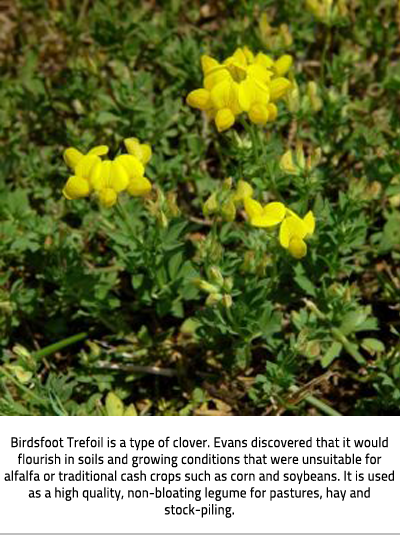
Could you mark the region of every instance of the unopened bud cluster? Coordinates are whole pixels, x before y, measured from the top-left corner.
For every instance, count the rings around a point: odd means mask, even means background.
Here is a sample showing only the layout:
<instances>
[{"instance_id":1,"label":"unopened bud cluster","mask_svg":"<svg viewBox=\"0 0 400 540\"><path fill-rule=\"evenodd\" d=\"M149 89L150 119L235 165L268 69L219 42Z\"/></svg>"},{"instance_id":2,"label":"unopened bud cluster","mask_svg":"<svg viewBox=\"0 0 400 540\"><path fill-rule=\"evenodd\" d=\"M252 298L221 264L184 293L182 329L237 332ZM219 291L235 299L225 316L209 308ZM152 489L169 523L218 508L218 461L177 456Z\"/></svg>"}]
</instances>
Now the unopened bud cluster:
<instances>
[{"instance_id":1,"label":"unopened bud cluster","mask_svg":"<svg viewBox=\"0 0 400 540\"><path fill-rule=\"evenodd\" d=\"M220 270L217 266L212 266L207 270L208 280L198 279L194 280L194 283L197 288L203 292L207 293L206 304L208 306L213 306L217 304L221 304L227 308L231 308L233 301L232 301L231 293L233 286L233 281L231 277L224 278Z\"/></svg>"}]
</instances>

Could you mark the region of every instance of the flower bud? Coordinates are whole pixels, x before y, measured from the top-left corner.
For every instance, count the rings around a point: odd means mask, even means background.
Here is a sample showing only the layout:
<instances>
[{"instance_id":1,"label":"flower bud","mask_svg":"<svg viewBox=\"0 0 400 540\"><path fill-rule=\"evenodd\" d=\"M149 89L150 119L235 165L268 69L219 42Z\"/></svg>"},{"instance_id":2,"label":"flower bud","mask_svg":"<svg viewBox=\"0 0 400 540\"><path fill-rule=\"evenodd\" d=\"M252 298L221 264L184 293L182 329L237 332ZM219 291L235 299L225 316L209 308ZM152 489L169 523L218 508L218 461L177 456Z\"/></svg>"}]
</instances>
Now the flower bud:
<instances>
[{"instance_id":1,"label":"flower bud","mask_svg":"<svg viewBox=\"0 0 400 540\"><path fill-rule=\"evenodd\" d=\"M228 309L232 307L233 301L231 295L227 294L224 294L222 298L222 303L226 309Z\"/></svg>"},{"instance_id":2,"label":"flower bud","mask_svg":"<svg viewBox=\"0 0 400 540\"><path fill-rule=\"evenodd\" d=\"M157 221L159 225L162 229L166 229L168 227L169 221L164 211L160 210L157 215Z\"/></svg>"},{"instance_id":3,"label":"flower bud","mask_svg":"<svg viewBox=\"0 0 400 540\"><path fill-rule=\"evenodd\" d=\"M33 374L32 373L32 372L25 369L21 366L17 365L8 365L9 368L13 373L20 383L24 384L28 383L31 379Z\"/></svg>"},{"instance_id":4,"label":"flower bud","mask_svg":"<svg viewBox=\"0 0 400 540\"><path fill-rule=\"evenodd\" d=\"M225 277L223 284L223 289L227 292L231 292L233 288L233 279L230 277L226 278Z\"/></svg>"},{"instance_id":5,"label":"flower bud","mask_svg":"<svg viewBox=\"0 0 400 540\"><path fill-rule=\"evenodd\" d=\"M223 218L227 221L234 221L236 216L236 207L233 201L233 197L231 195L227 201L222 204L221 209L221 214Z\"/></svg>"},{"instance_id":6,"label":"flower bud","mask_svg":"<svg viewBox=\"0 0 400 540\"><path fill-rule=\"evenodd\" d=\"M281 170L287 174L291 175L295 175L299 174L299 172L298 167L294 164L292 152L291 150L286 151L281 158L279 163Z\"/></svg>"},{"instance_id":7,"label":"flower bud","mask_svg":"<svg viewBox=\"0 0 400 540\"><path fill-rule=\"evenodd\" d=\"M311 107L314 112L317 112L321 110L323 105L322 101L318 95L318 88L317 84L313 81L309 81L307 85L307 94Z\"/></svg>"},{"instance_id":8,"label":"flower bud","mask_svg":"<svg viewBox=\"0 0 400 540\"><path fill-rule=\"evenodd\" d=\"M171 191L167 193L166 202L169 213L172 217L179 217L181 213L176 201L177 197L176 193L175 193Z\"/></svg>"},{"instance_id":9,"label":"flower bud","mask_svg":"<svg viewBox=\"0 0 400 540\"><path fill-rule=\"evenodd\" d=\"M306 162L305 157L303 144L301 141L297 141L296 144L296 160L299 167L303 170L306 168Z\"/></svg>"},{"instance_id":10,"label":"flower bud","mask_svg":"<svg viewBox=\"0 0 400 540\"><path fill-rule=\"evenodd\" d=\"M224 283L224 279L222 274L220 270L217 266L211 266L208 271L209 276L211 281L213 281L218 287L222 287Z\"/></svg>"},{"instance_id":11,"label":"flower bud","mask_svg":"<svg viewBox=\"0 0 400 540\"><path fill-rule=\"evenodd\" d=\"M15 345L12 349L13 353L18 357L25 360L29 360L31 357L31 353L24 347L20 345Z\"/></svg>"},{"instance_id":12,"label":"flower bud","mask_svg":"<svg viewBox=\"0 0 400 540\"><path fill-rule=\"evenodd\" d=\"M206 305L210 307L215 305L221 301L223 297L220 293L210 293L206 300Z\"/></svg>"},{"instance_id":13,"label":"flower bud","mask_svg":"<svg viewBox=\"0 0 400 540\"><path fill-rule=\"evenodd\" d=\"M211 194L203 205L203 212L204 216L208 216L215 213L217 211L218 207L217 195L215 192Z\"/></svg>"},{"instance_id":14,"label":"flower bud","mask_svg":"<svg viewBox=\"0 0 400 540\"><path fill-rule=\"evenodd\" d=\"M229 191L232 187L232 183L233 183L232 177L229 177L223 180L222 186L223 190Z\"/></svg>"},{"instance_id":15,"label":"flower bud","mask_svg":"<svg viewBox=\"0 0 400 540\"><path fill-rule=\"evenodd\" d=\"M300 107L300 97L299 88L296 82L293 79L292 83L293 85L291 89L290 89L285 97L286 102L288 109L291 113L296 113L299 111Z\"/></svg>"},{"instance_id":16,"label":"flower bud","mask_svg":"<svg viewBox=\"0 0 400 540\"><path fill-rule=\"evenodd\" d=\"M211 294L215 294L219 293L219 288L212 284L202 279L193 279L193 284L200 290L207 293Z\"/></svg>"}]
</instances>

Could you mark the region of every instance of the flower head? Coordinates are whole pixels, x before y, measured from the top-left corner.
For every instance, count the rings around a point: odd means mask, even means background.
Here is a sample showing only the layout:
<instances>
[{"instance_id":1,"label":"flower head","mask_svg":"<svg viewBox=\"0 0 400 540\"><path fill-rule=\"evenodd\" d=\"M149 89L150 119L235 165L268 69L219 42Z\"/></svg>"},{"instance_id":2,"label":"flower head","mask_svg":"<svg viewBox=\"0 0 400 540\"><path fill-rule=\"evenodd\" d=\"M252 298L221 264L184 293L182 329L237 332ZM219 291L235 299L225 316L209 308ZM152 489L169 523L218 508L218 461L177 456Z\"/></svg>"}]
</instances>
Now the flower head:
<instances>
[{"instance_id":1,"label":"flower head","mask_svg":"<svg viewBox=\"0 0 400 540\"><path fill-rule=\"evenodd\" d=\"M149 145L140 143L137 139L131 138L124 141L129 154L122 154L112 160L108 159L101 160L101 156L107 156L108 146L98 146L91 149L88 153L84 154L75 148L67 148L64 153L64 160L74 173L67 181L63 189L63 195L68 199L75 199L87 197L92 193L96 195L101 204L106 207L111 207L117 202L118 194L125 191L134 196L143 196L151 190L151 182L144 176L145 166L151 157L151 149Z\"/></svg>"},{"instance_id":2,"label":"flower head","mask_svg":"<svg viewBox=\"0 0 400 540\"><path fill-rule=\"evenodd\" d=\"M260 228L272 228L279 225L279 242L281 246L288 250L291 255L298 259L303 258L307 252L307 247L305 240L313 234L315 229L315 219L313 214L310 210L304 218L300 218L297 214L288 208L283 203L277 202L273 202L269 203L264 206L251 197L246 197L244 201L245 210L251 225Z\"/></svg>"},{"instance_id":3,"label":"flower head","mask_svg":"<svg viewBox=\"0 0 400 540\"><path fill-rule=\"evenodd\" d=\"M269 121L275 120L278 112L275 102L284 97L292 86L290 80L284 77L292 65L292 57L288 55L281 56L276 62L271 58L263 53L254 54L249 48L245 47L238 49L221 63L206 54L202 56L203 87L190 92L186 100L189 105L206 112L207 116L213 120L219 132L224 131L233 126L238 116L243 113L247 114L252 123L263 125Z\"/></svg>"},{"instance_id":4,"label":"flower head","mask_svg":"<svg viewBox=\"0 0 400 540\"><path fill-rule=\"evenodd\" d=\"M313 234L315 229L315 219L312 211L309 211L304 218L301 218L291 210L287 209L287 213L285 218L281 223L279 235L279 239L281 246L288 250L292 256L298 259L303 258L307 252L307 246L304 240Z\"/></svg>"}]
</instances>

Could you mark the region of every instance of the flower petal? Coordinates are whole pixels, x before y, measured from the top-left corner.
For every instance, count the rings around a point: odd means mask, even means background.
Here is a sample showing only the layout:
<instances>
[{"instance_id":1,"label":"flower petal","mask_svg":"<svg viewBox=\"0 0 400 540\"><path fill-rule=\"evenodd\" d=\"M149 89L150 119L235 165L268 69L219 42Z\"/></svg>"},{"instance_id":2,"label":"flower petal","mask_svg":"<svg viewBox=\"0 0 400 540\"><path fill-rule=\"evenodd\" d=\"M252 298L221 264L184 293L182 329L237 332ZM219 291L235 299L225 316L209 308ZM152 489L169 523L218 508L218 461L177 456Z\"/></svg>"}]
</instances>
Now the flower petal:
<instances>
[{"instance_id":1,"label":"flower petal","mask_svg":"<svg viewBox=\"0 0 400 540\"><path fill-rule=\"evenodd\" d=\"M87 155L93 155L102 156L108 154L109 148L105 145L101 145L99 146L93 147L88 153Z\"/></svg>"},{"instance_id":2,"label":"flower petal","mask_svg":"<svg viewBox=\"0 0 400 540\"><path fill-rule=\"evenodd\" d=\"M270 97L271 101L276 101L284 96L291 87L292 83L287 79L283 77L279 77L274 79L270 82Z\"/></svg>"},{"instance_id":3,"label":"flower petal","mask_svg":"<svg viewBox=\"0 0 400 540\"><path fill-rule=\"evenodd\" d=\"M263 84L268 84L271 78L271 72L264 67L259 64L252 64L252 65L248 67L247 72L248 77L252 78L259 82Z\"/></svg>"},{"instance_id":4,"label":"flower petal","mask_svg":"<svg viewBox=\"0 0 400 540\"><path fill-rule=\"evenodd\" d=\"M124 140L124 143L128 153L138 158L140 162L144 165L150 160L152 154L150 145L145 144L141 144L137 138L132 137Z\"/></svg>"},{"instance_id":5,"label":"flower petal","mask_svg":"<svg viewBox=\"0 0 400 540\"><path fill-rule=\"evenodd\" d=\"M150 145L148 144L142 144L140 145L141 153L141 157L140 161L141 161L143 165L146 165L150 160L152 156L152 150Z\"/></svg>"},{"instance_id":6,"label":"flower petal","mask_svg":"<svg viewBox=\"0 0 400 540\"><path fill-rule=\"evenodd\" d=\"M293 63L293 59L291 55L282 55L274 64L274 69L278 76L282 76L286 74L289 70L291 67Z\"/></svg>"},{"instance_id":7,"label":"flower petal","mask_svg":"<svg viewBox=\"0 0 400 540\"><path fill-rule=\"evenodd\" d=\"M302 239L306 236L306 228L302 219L297 216L294 212L288 210L289 214L283 221L280 228L279 240L282 247L288 249L291 239L295 237Z\"/></svg>"},{"instance_id":8,"label":"flower petal","mask_svg":"<svg viewBox=\"0 0 400 540\"><path fill-rule=\"evenodd\" d=\"M64 160L68 167L69 167L74 170L79 161L85 156L80 151L73 147L69 147L64 151L63 156Z\"/></svg>"},{"instance_id":9,"label":"flower petal","mask_svg":"<svg viewBox=\"0 0 400 540\"><path fill-rule=\"evenodd\" d=\"M130 195L135 196L141 196L145 195L151 191L152 187L151 183L146 177L142 176L143 177L137 177L132 179L128 185L127 190Z\"/></svg>"},{"instance_id":10,"label":"flower petal","mask_svg":"<svg viewBox=\"0 0 400 540\"><path fill-rule=\"evenodd\" d=\"M202 68L204 75L206 75L211 71L222 67L219 62L215 59L208 55L204 54L201 58L201 62Z\"/></svg>"},{"instance_id":11,"label":"flower petal","mask_svg":"<svg viewBox=\"0 0 400 540\"><path fill-rule=\"evenodd\" d=\"M105 188L98 192L98 194L99 200L102 206L109 207L113 206L116 203L117 199L117 193L111 188Z\"/></svg>"},{"instance_id":12,"label":"flower petal","mask_svg":"<svg viewBox=\"0 0 400 540\"><path fill-rule=\"evenodd\" d=\"M115 159L115 161L121 164L127 172L130 179L137 176L143 176L145 170L144 166L137 157L129 154L122 154Z\"/></svg>"},{"instance_id":13,"label":"flower petal","mask_svg":"<svg viewBox=\"0 0 400 540\"><path fill-rule=\"evenodd\" d=\"M186 99L187 104L192 107L202 110L205 110L211 107L210 92L203 88L199 88L190 92Z\"/></svg>"},{"instance_id":14,"label":"flower petal","mask_svg":"<svg viewBox=\"0 0 400 540\"><path fill-rule=\"evenodd\" d=\"M114 160L111 164L110 173L110 187L118 193L126 189L129 183L129 177L127 172L123 166L120 162Z\"/></svg>"},{"instance_id":15,"label":"flower petal","mask_svg":"<svg viewBox=\"0 0 400 540\"><path fill-rule=\"evenodd\" d=\"M282 222L285 216L286 211L285 207L282 203L278 202L273 202L266 205L262 210L261 214L257 215L252 218L251 223L253 226L265 228L272 227Z\"/></svg>"},{"instance_id":16,"label":"flower petal","mask_svg":"<svg viewBox=\"0 0 400 540\"><path fill-rule=\"evenodd\" d=\"M232 77L228 69L224 66L219 66L218 69L213 70L208 73L204 78L203 82L204 88L210 91L219 83L225 81L232 81Z\"/></svg>"},{"instance_id":17,"label":"flower petal","mask_svg":"<svg viewBox=\"0 0 400 540\"><path fill-rule=\"evenodd\" d=\"M103 162L99 161L93 168L91 172L90 179L91 184L94 190L99 191L110 187L109 183L110 179L111 165L112 162L109 160L104 160Z\"/></svg>"},{"instance_id":18,"label":"flower petal","mask_svg":"<svg viewBox=\"0 0 400 540\"><path fill-rule=\"evenodd\" d=\"M289 244L288 249L290 253L294 258L299 259L303 258L307 253L307 246L303 239L300 238L296 236L290 240Z\"/></svg>"},{"instance_id":19,"label":"flower petal","mask_svg":"<svg viewBox=\"0 0 400 540\"><path fill-rule=\"evenodd\" d=\"M235 121L235 117L232 112L231 109L227 108L223 108L219 110L218 111L215 118L215 123L218 130L220 132L224 131L228 129L233 125Z\"/></svg>"},{"instance_id":20,"label":"flower petal","mask_svg":"<svg viewBox=\"0 0 400 540\"><path fill-rule=\"evenodd\" d=\"M258 64L267 69L270 69L274 67L274 63L273 59L269 56L263 53L259 52L256 56L255 59L255 63Z\"/></svg>"},{"instance_id":21,"label":"flower petal","mask_svg":"<svg viewBox=\"0 0 400 540\"><path fill-rule=\"evenodd\" d=\"M245 198L244 201L244 206L250 222L252 224L253 220L262 214L263 210L262 206L259 202L254 199L250 198Z\"/></svg>"},{"instance_id":22,"label":"flower petal","mask_svg":"<svg viewBox=\"0 0 400 540\"><path fill-rule=\"evenodd\" d=\"M315 229L315 219L312 211L309 211L303 219L303 222L305 226L306 230L306 236L310 236L314 233Z\"/></svg>"},{"instance_id":23,"label":"flower petal","mask_svg":"<svg viewBox=\"0 0 400 540\"><path fill-rule=\"evenodd\" d=\"M71 176L66 183L63 190L63 194L66 198L70 200L82 198L87 197L90 193L90 185L88 180L84 178L76 176Z\"/></svg>"},{"instance_id":24,"label":"flower petal","mask_svg":"<svg viewBox=\"0 0 400 540\"><path fill-rule=\"evenodd\" d=\"M278 115L278 110L277 106L273 103L269 103L267 106L267 107L269 113L269 117L268 119L270 122L275 121Z\"/></svg>"},{"instance_id":25,"label":"flower petal","mask_svg":"<svg viewBox=\"0 0 400 540\"><path fill-rule=\"evenodd\" d=\"M249 118L252 123L260 125L263 125L268 121L269 117L269 112L267 106L263 104L259 103L254 103L251 107L249 111Z\"/></svg>"},{"instance_id":26,"label":"flower petal","mask_svg":"<svg viewBox=\"0 0 400 540\"><path fill-rule=\"evenodd\" d=\"M75 172L76 176L85 177L83 178L89 179L92 171L96 164L100 162L100 158L95 155L85 155L80 159L75 168Z\"/></svg>"}]
</instances>

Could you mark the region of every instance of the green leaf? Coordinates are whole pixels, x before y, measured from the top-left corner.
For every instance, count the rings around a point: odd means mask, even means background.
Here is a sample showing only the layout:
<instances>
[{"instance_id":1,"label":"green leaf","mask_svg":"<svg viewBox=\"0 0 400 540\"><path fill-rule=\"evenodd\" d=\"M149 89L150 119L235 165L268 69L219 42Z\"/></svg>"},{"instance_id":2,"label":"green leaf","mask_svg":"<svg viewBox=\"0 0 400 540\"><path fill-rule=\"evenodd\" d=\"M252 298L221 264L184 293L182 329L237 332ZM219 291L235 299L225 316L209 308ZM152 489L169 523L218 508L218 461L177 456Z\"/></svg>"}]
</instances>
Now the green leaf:
<instances>
[{"instance_id":1,"label":"green leaf","mask_svg":"<svg viewBox=\"0 0 400 540\"><path fill-rule=\"evenodd\" d=\"M309 295L315 297L316 295L316 291L314 286L312 283L306 276L302 275L297 275L294 279L297 284L301 287L301 289Z\"/></svg>"},{"instance_id":2,"label":"green leaf","mask_svg":"<svg viewBox=\"0 0 400 540\"><path fill-rule=\"evenodd\" d=\"M110 416L124 416L124 407L123 403L119 397L114 393L110 391L107 395L105 404L106 408L107 415Z\"/></svg>"},{"instance_id":3,"label":"green leaf","mask_svg":"<svg viewBox=\"0 0 400 540\"><path fill-rule=\"evenodd\" d=\"M340 342L334 341L329 348L322 358L321 361L321 365L323 368L327 368L340 354L342 350L343 346Z\"/></svg>"},{"instance_id":4,"label":"green leaf","mask_svg":"<svg viewBox=\"0 0 400 540\"><path fill-rule=\"evenodd\" d=\"M383 343L379 340L374 338L367 338L363 339L361 344L364 349L371 353L378 352L383 352L385 351L385 347Z\"/></svg>"}]
</instances>

